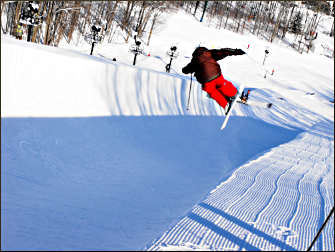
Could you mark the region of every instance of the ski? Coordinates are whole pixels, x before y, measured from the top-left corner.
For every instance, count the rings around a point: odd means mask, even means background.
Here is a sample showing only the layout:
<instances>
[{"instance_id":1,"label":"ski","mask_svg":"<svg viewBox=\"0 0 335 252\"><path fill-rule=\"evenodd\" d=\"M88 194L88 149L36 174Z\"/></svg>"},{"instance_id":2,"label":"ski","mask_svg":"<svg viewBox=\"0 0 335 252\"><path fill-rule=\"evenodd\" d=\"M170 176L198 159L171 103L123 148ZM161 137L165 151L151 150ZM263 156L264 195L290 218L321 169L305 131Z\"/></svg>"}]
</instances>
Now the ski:
<instances>
[{"instance_id":1,"label":"ski","mask_svg":"<svg viewBox=\"0 0 335 252\"><path fill-rule=\"evenodd\" d=\"M243 102L240 100L237 101L237 102L245 105L249 105L249 103L245 102Z\"/></svg>"},{"instance_id":2,"label":"ski","mask_svg":"<svg viewBox=\"0 0 335 252\"><path fill-rule=\"evenodd\" d=\"M258 102L252 101L244 102L240 100L239 100L236 102L243 104L243 105L252 106L262 107L267 108L271 108L273 104L271 103L262 102Z\"/></svg>"},{"instance_id":3,"label":"ski","mask_svg":"<svg viewBox=\"0 0 335 252\"><path fill-rule=\"evenodd\" d=\"M229 111L226 115L226 116L221 127L221 130L223 130L226 126L228 122L230 116L238 99L239 99L239 96L236 96L236 97L232 103ZM238 90L239 94L241 94L244 88L244 87L245 86L241 85Z\"/></svg>"}]
</instances>

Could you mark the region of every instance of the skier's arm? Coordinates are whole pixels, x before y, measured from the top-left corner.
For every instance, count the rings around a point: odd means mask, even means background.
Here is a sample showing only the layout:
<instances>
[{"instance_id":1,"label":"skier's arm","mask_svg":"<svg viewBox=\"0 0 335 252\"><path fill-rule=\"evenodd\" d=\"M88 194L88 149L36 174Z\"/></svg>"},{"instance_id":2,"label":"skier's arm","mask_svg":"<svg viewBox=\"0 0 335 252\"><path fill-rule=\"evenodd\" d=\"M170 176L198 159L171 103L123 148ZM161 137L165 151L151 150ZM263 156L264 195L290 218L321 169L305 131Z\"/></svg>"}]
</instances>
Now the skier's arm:
<instances>
[{"instance_id":1,"label":"skier's arm","mask_svg":"<svg viewBox=\"0 0 335 252\"><path fill-rule=\"evenodd\" d=\"M242 55L246 53L243 50L239 49L225 48L221 48L223 49L216 49L210 50L211 53L213 58L218 61L228 56Z\"/></svg>"},{"instance_id":2,"label":"skier's arm","mask_svg":"<svg viewBox=\"0 0 335 252\"><path fill-rule=\"evenodd\" d=\"M192 61L183 68L182 67L182 72L185 74L191 73L195 72L194 67L193 59Z\"/></svg>"}]
</instances>

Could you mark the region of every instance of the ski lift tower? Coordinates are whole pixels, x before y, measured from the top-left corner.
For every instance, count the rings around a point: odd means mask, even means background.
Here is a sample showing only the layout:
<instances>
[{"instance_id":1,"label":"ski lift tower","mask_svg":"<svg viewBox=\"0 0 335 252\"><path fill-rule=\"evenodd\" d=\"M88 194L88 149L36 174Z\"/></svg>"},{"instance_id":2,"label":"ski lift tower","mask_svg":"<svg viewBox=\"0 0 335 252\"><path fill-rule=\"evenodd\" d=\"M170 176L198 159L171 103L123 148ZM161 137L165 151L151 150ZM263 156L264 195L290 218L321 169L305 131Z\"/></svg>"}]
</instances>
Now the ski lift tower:
<instances>
[{"instance_id":1,"label":"ski lift tower","mask_svg":"<svg viewBox=\"0 0 335 252\"><path fill-rule=\"evenodd\" d=\"M28 29L27 34L27 41L29 42L31 41L32 31L34 26L42 25L41 24L42 20L42 16L38 14L38 8L39 8L38 4L33 2L34 1L30 1L23 9L21 14L20 16L19 23L27 25Z\"/></svg>"},{"instance_id":2,"label":"ski lift tower","mask_svg":"<svg viewBox=\"0 0 335 252\"><path fill-rule=\"evenodd\" d=\"M180 55L178 54L180 53L176 52L177 48L176 46L171 46L170 51L166 52L168 53L166 54L170 56L170 63L166 65L166 72L168 72L169 74L171 67L172 61L173 59L178 57Z\"/></svg>"},{"instance_id":3,"label":"ski lift tower","mask_svg":"<svg viewBox=\"0 0 335 252\"><path fill-rule=\"evenodd\" d=\"M102 40L103 36L99 35L100 30L101 32L101 27L98 25L96 24L91 27L91 34L86 34L85 36L85 40L92 45L90 55L93 55L93 50L96 43L100 43Z\"/></svg>"},{"instance_id":4,"label":"ski lift tower","mask_svg":"<svg viewBox=\"0 0 335 252\"><path fill-rule=\"evenodd\" d=\"M266 58L267 57L269 53L268 49L266 49L265 52L264 60L263 61L263 65L264 65Z\"/></svg>"},{"instance_id":5,"label":"ski lift tower","mask_svg":"<svg viewBox=\"0 0 335 252\"><path fill-rule=\"evenodd\" d=\"M136 32L134 36L135 44L131 45L130 50L134 55L134 58L133 65L137 64L136 63L136 59L138 54L143 54L143 48L139 47L141 46L141 41L138 41L137 38L137 34Z\"/></svg>"}]
</instances>

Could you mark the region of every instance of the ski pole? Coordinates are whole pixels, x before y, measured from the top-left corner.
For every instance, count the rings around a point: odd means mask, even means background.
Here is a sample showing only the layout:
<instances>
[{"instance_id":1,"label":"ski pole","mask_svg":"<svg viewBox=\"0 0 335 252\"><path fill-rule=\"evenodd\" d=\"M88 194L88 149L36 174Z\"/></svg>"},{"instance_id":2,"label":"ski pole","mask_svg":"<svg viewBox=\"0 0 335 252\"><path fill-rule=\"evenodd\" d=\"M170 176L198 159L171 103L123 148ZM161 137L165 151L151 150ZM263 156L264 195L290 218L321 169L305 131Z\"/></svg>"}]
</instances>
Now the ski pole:
<instances>
[{"instance_id":1,"label":"ski pole","mask_svg":"<svg viewBox=\"0 0 335 252\"><path fill-rule=\"evenodd\" d=\"M187 109L188 111L189 109L190 95L191 94L192 84L192 72L191 75L191 80L189 92L188 98Z\"/></svg>"},{"instance_id":2,"label":"ski pole","mask_svg":"<svg viewBox=\"0 0 335 252\"><path fill-rule=\"evenodd\" d=\"M330 218L331 216L334 211L334 207L333 207L326 219L325 221L318 232L311 244L308 248L307 251L310 251L312 248L314 244L317 240L323 229Z\"/></svg>"},{"instance_id":3,"label":"ski pole","mask_svg":"<svg viewBox=\"0 0 335 252\"><path fill-rule=\"evenodd\" d=\"M247 53L246 52L247 57L255 64L257 65L255 66L259 69L258 70L263 72L265 70L266 71L264 67L265 66L263 66L259 63L252 57Z\"/></svg>"},{"instance_id":4,"label":"ski pole","mask_svg":"<svg viewBox=\"0 0 335 252\"><path fill-rule=\"evenodd\" d=\"M247 53L246 54L250 60L259 65L261 64L259 63L254 59Z\"/></svg>"}]
</instances>

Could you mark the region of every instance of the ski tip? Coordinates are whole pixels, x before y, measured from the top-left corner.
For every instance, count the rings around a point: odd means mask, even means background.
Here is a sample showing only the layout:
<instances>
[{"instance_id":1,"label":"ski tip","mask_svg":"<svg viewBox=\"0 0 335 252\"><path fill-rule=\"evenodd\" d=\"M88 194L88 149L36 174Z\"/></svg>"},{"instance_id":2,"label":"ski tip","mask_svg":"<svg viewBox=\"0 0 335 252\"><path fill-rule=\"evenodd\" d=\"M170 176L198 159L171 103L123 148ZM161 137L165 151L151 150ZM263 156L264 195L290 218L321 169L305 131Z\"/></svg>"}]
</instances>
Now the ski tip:
<instances>
[{"instance_id":1,"label":"ski tip","mask_svg":"<svg viewBox=\"0 0 335 252\"><path fill-rule=\"evenodd\" d=\"M226 127L228 120L225 120L220 129L221 130L222 130Z\"/></svg>"}]
</instances>

